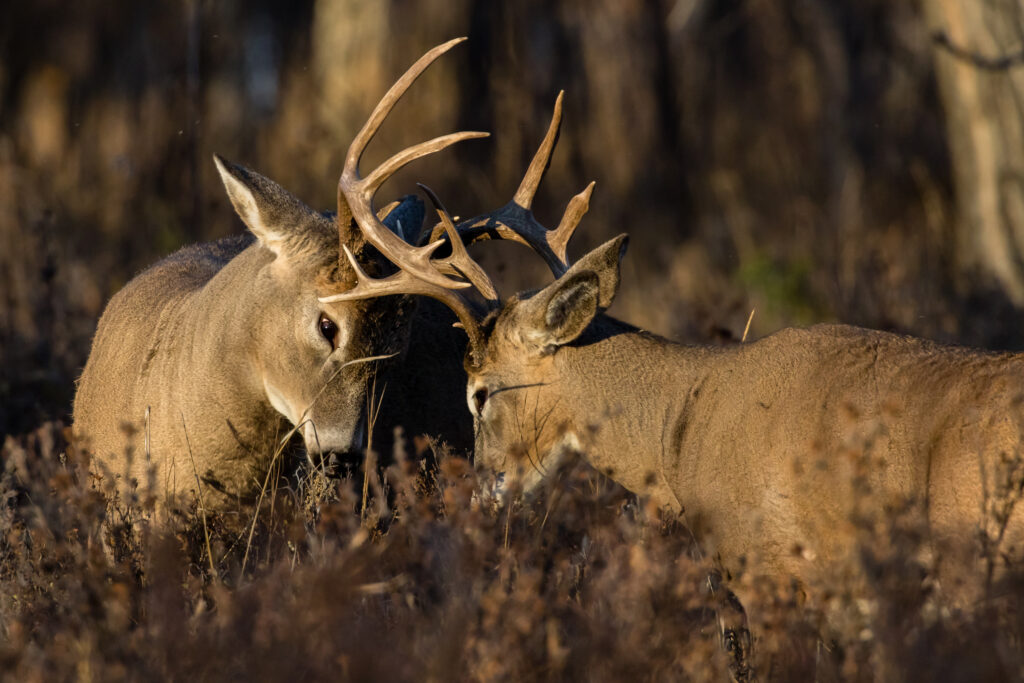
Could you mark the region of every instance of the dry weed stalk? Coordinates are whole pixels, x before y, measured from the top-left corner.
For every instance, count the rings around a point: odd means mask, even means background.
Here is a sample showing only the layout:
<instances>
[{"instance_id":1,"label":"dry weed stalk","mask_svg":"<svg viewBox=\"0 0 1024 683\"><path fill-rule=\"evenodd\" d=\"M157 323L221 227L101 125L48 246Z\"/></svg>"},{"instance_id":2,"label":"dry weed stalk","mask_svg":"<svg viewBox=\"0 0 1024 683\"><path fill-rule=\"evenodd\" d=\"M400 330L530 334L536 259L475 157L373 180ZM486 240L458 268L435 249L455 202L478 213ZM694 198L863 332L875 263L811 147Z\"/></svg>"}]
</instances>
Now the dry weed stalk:
<instances>
[{"instance_id":1,"label":"dry weed stalk","mask_svg":"<svg viewBox=\"0 0 1024 683\"><path fill-rule=\"evenodd\" d=\"M721 650L716 615L720 602L707 578L714 564L699 554L686 527L574 463L532 503L494 511L472 502L480 484L469 462L440 453L436 472L404 458L372 475L363 519L362 472L328 484L317 469L267 488L261 514L208 512L205 529L200 508L180 511L167 528L148 527L145 490L108 504L101 489L108 483L91 479L85 453L65 440L58 425L48 425L28 437L4 443L0 502L0 667L15 679L70 677L86 670L99 679L130 676L286 679L301 671L308 677L490 680L642 677L654 679L721 680L729 676L729 657ZM755 665L762 680L939 678L957 680L1016 677L1024 670L1020 595L1023 573L1003 548L997 560L1011 566L1000 596L970 613L943 611L931 601L928 562L921 562L919 520L913 505L875 504L855 472L874 466L867 434L850 443L852 521L846 532L857 536L860 552L809 589L742 573L731 578L756 598L745 606L757 636ZM1008 463L1008 483L1020 471Z\"/></svg>"}]
</instances>

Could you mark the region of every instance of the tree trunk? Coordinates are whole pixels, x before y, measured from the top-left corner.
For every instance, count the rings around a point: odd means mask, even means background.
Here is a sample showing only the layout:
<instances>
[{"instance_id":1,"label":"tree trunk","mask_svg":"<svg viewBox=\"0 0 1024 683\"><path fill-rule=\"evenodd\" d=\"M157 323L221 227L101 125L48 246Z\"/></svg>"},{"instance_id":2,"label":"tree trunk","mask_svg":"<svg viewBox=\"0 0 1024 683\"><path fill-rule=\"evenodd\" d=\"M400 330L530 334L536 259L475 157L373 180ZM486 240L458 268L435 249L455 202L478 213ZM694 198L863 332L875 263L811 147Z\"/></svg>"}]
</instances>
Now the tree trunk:
<instances>
[{"instance_id":1,"label":"tree trunk","mask_svg":"<svg viewBox=\"0 0 1024 683\"><path fill-rule=\"evenodd\" d=\"M923 4L929 27L936 35L936 69L946 116L960 216L958 250L965 258L961 265L978 267L993 276L1017 305L1024 305L1024 110L1024 65L1019 56L1024 44L1024 9L1020 0L924 0Z\"/></svg>"}]
</instances>

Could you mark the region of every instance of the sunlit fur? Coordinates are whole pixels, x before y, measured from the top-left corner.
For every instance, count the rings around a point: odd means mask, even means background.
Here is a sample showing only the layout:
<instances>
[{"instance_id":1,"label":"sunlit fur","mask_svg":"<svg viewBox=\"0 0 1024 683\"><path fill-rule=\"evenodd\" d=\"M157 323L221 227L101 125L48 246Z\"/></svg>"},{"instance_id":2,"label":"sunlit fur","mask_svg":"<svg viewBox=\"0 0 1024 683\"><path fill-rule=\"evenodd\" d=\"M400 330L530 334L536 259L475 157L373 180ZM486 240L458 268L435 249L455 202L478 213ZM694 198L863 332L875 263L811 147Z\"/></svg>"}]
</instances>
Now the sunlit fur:
<instances>
[{"instance_id":1,"label":"sunlit fur","mask_svg":"<svg viewBox=\"0 0 1024 683\"><path fill-rule=\"evenodd\" d=\"M708 550L730 569L744 558L764 572L808 578L852 550L844 529L863 506L899 508L909 503L925 517L934 558L941 558L940 583L945 593L970 599L985 574L975 562L981 530L1005 552L1019 555L1024 541L1024 511L1013 508L1024 484L1021 440L1024 427L1024 355L991 353L943 346L919 339L842 325L820 325L805 329L786 329L758 341L724 347L692 347L672 342L603 316L618 283L618 257L625 245L621 237L587 255L559 280L534 295L512 298L489 325L484 362L469 368L469 393L485 388L489 398L476 416L476 463L501 475L506 488L515 480L527 491L553 471L567 444L575 445L589 464L636 493L648 495L683 516ZM567 328L552 325L548 307L559 290L586 270L598 276L590 284L603 290L598 308L578 297L584 309L561 317Z\"/></svg>"},{"instance_id":2,"label":"sunlit fur","mask_svg":"<svg viewBox=\"0 0 1024 683\"><path fill-rule=\"evenodd\" d=\"M150 462L155 470L158 498L202 490L210 506L258 494L282 438L296 425L310 454L359 448L365 441L368 381L380 362L359 362L362 358L403 352L414 302L398 298L321 305L317 297L351 284L351 273L339 261L339 232L333 216L311 210L274 183L246 169L217 160L229 197L252 233L182 249L140 274L112 298L100 321L74 403L74 431L89 442L101 471L144 481ZM336 349L321 334L317 323L324 313L337 324ZM380 268L371 255L366 255L367 268ZM352 247L364 253L362 241L353 237Z\"/></svg>"}]
</instances>

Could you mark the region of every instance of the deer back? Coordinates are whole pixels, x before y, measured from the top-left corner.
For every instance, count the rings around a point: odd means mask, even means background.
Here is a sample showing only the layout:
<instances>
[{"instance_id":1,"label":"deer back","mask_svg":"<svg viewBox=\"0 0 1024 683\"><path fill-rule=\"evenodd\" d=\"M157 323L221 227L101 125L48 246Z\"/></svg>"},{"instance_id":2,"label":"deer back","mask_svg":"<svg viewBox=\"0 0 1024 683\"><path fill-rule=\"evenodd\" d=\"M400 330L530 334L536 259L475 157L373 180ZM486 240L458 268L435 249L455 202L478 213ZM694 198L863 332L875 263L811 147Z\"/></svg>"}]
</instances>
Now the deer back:
<instances>
[{"instance_id":1,"label":"deer back","mask_svg":"<svg viewBox=\"0 0 1024 683\"><path fill-rule=\"evenodd\" d=\"M528 491L557 469L560 459L574 451L614 480L683 514L708 549L733 568L744 558L764 571L809 578L825 564L848 557L855 548L851 527L858 519L912 507L929 529L934 558L943 558L948 583L955 586L968 575L977 586L978 535L984 532L1010 549L1024 541L1024 512L1011 509L1024 484L1021 450L1024 356L953 348L878 331L834 325L784 330L756 342L728 347L692 347L674 343L604 317L603 291L614 291L621 245L612 241L587 255L558 280L536 293L512 298L488 324L484 360L469 371L468 398L477 423L477 462L498 474L501 487L520 486Z\"/></svg>"}]
</instances>

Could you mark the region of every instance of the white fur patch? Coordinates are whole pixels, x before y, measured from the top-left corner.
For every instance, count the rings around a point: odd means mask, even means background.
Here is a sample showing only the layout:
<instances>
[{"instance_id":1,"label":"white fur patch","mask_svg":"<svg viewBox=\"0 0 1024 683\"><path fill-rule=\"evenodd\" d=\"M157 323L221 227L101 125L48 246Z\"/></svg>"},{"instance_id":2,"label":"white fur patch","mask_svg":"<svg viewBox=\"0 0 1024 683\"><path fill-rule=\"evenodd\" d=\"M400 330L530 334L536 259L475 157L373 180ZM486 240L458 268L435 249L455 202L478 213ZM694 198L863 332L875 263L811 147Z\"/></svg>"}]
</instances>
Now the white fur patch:
<instances>
[{"instance_id":1,"label":"white fur patch","mask_svg":"<svg viewBox=\"0 0 1024 683\"><path fill-rule=\"evenodd\" d=\"M553 453L556 457L556 463L560 461L566 454L578 454L582 453L582 445L576 433L572 431L567 431L552 450Z\"/></svg>"},{"instance_id":2,"label":"white fur patch","mask_svg":"<svg viewBox=\"0 0 1024 683\"><path fill-rule=\"evenodd\" d=\"M474 400L474 396L477 390L482 387L475 385L467 385L466 394L467 405L471 414L475 418L479 418Z\"/></svg>"},{"instance_id":3,"label":"white fur patch","mask_svg":"<svg viewBox=\"0 0 1024 683\"><path fill-rule=\"evenodd\" d=\"M361 426L356 434L350 431L326 428L319 428L312 420L307 419L302 427L303 437L308 451L325 453L333 451L344 452L352 448L361 449L365 440Z\"/></svg>"},{"instance_id":4,"label":"white fur patch","mask_svg":"<svg viewBox=\"0 0 1024 683\"><path fill-rule=\"evenodd\" d=\"M293 425L297 425L300 412L294 409L289 403L283 394L274 387L264 378L263 383L267 397L273 408L286 418Z\"/></svg>"}]
</instances>

